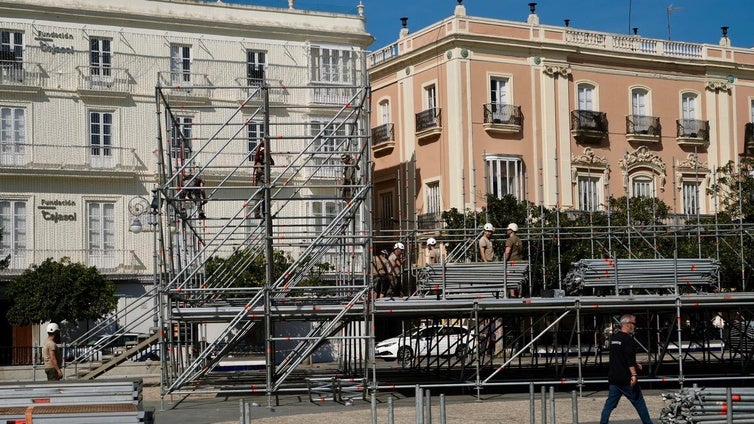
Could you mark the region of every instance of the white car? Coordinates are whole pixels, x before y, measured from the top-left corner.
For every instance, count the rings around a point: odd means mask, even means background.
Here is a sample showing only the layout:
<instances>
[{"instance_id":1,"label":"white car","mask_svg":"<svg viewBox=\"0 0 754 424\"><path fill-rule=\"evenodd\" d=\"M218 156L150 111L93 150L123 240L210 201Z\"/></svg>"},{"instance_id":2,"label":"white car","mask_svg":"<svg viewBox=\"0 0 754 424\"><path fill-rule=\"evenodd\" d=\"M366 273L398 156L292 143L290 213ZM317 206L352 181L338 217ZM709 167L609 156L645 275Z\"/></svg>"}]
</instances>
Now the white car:
<instances>
[{"instance_id":1,"label":"white car","mask_svg":"<svg viewBox=\"0 0 754 424\"><path fill-rule=\"evenodd\" d=\"M476 344L474 332L463 325L433 325L411 330L401 335L381 341L375 347L375 357L389 361L398 360L404 368L410 366L416 357L435 356L455 356L466 363Z\"/></svg>"}]
</instances>

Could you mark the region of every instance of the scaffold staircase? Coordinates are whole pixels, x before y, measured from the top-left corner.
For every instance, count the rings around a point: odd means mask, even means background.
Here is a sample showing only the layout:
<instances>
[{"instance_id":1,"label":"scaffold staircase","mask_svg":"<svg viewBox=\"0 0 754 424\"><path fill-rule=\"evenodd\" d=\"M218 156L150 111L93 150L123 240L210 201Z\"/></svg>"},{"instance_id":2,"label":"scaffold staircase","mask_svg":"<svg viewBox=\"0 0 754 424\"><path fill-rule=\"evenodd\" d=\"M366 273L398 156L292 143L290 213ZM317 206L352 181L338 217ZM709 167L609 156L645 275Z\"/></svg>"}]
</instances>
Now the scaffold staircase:
<instances>
[{"instance_id":1,"label":"scaffold staircase","mask_svg":"<svg viewBox=\"0 0 754 424\"><path fill-rule=\"evenodd\" d=\"M267 392L274 392L319 346L356 319L364 321L364 313L353 314L353 308L363 311L370 298L366 267L370 259L369 217L364 214L370 198L368 124L369 88L362 85L326 87L261 85L247 89L240 101L207 105L182 103L170 97L180 87L157 87L159 129L158 156L160 182L154 203L159 208L160 226L162 320L167 354L163 361L164 393L195 389L243 337L256 325L266 325ZM296 345L279 361L275 361L273 329L274 312L309 301L312 310L298 317L314 324L306 336L285 337ZM204 345L196 346L202 320L191 317L196 311L223 308L223 329ZM336 287L298 287L320 263L334 264ZM251 264L262 260L266 263L266 284L260 287L238 287L235 280ZM271 269L276 249L294 257L292 263L276 277ZM214 101L238 92L240 87L191 87L217 91L211 95ZM206 124L186 119L187 110L216 117ZM207 273L207 265L213 258L234 256L237 260L224 262ZM251 146L253 124L256 150L265 145L263 166ZM327 311L318 310L315 299L326 297L331 304ZM368 333L354 335L349 343L367 343ZM359 177L347 180L345 166L354 166ZM280 100L301 99L303 104L290 104ZM348 165L345 156L355 159L354 165ZM248 151L237 147L248 141ZM322 93L337 94L323 100ZM290 118L298 113L300 121ZM197 137L200 132L209 136Z\"/></svg>"}]
</instances>

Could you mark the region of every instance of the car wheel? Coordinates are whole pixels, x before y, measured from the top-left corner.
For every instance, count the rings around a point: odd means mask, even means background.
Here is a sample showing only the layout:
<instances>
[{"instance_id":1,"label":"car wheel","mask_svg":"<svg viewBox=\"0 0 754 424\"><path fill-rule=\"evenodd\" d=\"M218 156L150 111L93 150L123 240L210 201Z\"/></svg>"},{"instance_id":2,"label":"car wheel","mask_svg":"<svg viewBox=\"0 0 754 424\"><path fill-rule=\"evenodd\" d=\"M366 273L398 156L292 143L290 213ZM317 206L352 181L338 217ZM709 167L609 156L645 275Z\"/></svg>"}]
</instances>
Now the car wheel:
<instances>
[{"instance_id":1,"label":"car wheel","mask_svg":"<svg viewBox=\"0 0 754 424\"><path fill-rule=\"evenodd\" d=\"M404 347L400 347L397 353L397 358L399 362L403 368L407 368L411 367L413 360L413 353L411 348L407 346L402 346Z\"/></svg>"}]
</instances>

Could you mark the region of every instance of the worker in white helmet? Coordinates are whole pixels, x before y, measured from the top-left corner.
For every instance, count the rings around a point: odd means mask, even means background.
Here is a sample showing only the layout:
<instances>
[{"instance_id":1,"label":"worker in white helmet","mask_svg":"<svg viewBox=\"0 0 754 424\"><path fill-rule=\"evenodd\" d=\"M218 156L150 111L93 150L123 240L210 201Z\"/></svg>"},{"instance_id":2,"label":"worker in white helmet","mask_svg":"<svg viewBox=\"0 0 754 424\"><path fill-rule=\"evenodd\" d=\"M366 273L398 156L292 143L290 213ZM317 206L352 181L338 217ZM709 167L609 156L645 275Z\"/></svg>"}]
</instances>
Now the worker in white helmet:
<instances>
[{"instance_id":1,"label":"worker in white helmet","mask_svg":"<svg viewBox=\"0 0 754 424\"><path fill-rule=\"evenodd\" d=\"M402 273L403 253L405 248L404 243L398 242L394 244L393 251L388 258L392 271L390 286L387 291L386 295L389 297L402 296L402 286L401 281Z\"/></svg>"},{"instance_id":2,"label":"worker in white helmet","mask_svg":"<svg viewBox=\"0 0 754 424\"><path fill-rule=\"evenodd\" d=\"M47 325L46 330L48 337L43 344L42 348L43 364L46 376L48 381L57 381L62 379L63 373L61 368L62 358L62 353L61 348L57 345L61 343L60 329L57 323L51 323Z\"/></svg>"},{"instance_id":3,"label":"worker in white helmet","mask_svg":"<svg viewBox=\"0 0 754 424\"><path fill-rule=\"evenodd\" d=\"M522 243L520 239L516 234L518 230L518 225L514 223L510 223L507 227L506 230L508 237L506 240L505 245L504 258L506 262L511 263L521 262L522 258ZM519 297L515 289L509 289L509 297Z\"/></svg>"},{"instance_id":4,"label":"worker in white helmet","mask_svg":"<svg viewBox=\"0 0 754 424\"><path fill-rule=\"evenodd\" d=\"M430 237L426 243L427 248L426 255L426 263L431 264L440 263L440 250L437 246L437 243L435 239Z\"/></svg>"},{"instance_id":5,"label":"worker in white helmet","mask_svg":"<svg viewBox=\"0 0 754 424\"><path fill-rule=\"evenodd\" d=\"M492 242L491 237L494 231L494 226L490 223L486 223L483 228L483 233L478 242L479 248L480 257L482 262L493 262L495 259L495 255Z\"/></svg>"}]
</instances>

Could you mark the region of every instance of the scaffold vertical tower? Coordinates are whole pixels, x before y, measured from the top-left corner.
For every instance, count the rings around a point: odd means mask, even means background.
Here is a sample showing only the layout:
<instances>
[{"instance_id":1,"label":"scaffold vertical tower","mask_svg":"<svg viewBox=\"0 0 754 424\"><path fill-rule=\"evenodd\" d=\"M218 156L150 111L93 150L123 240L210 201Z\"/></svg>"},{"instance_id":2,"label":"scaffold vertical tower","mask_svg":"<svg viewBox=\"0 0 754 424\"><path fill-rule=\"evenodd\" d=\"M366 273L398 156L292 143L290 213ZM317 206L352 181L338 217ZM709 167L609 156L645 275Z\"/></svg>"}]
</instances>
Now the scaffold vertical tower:
<instances>
[{"instance_id":1,"label":"scaffold vertical tower","mask_svg":"<svg viewBox=\"0 0 754 424\"><path fill-rule=\"evenodd\" d=\"M327 84L314 84L305 63L250 70L248 78L232 86L196 85L185 75L165 75L156 89L158 185L152 207L159 208L159 289L162 337L161 350L163 393L198 390L221 361L254 328L264 327L265 382L263 391L274 394L301 363L325 345L342 369L366 375L365 353L371 336L364 315L369 297L368 265L370 261L370 196L369 94L364 51L350 50L335 58L320 58L318 72L332 73ZM310 52L290 52L298 46L270 46L266 54L305 58ZM249 276L251 265L264 270L263 275ZM296 330L290 330L290 322L297 322Z\"/></svg>"}]
</instances>

